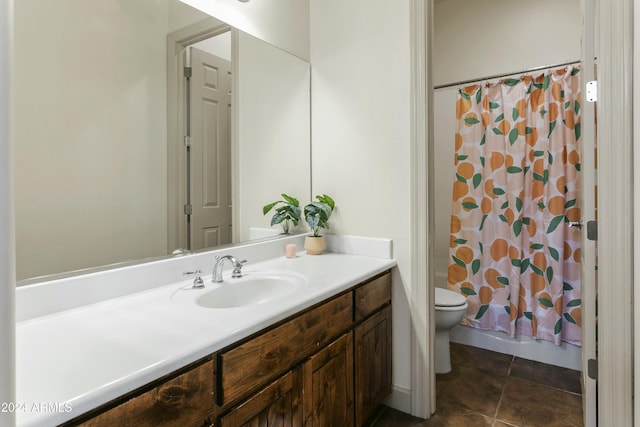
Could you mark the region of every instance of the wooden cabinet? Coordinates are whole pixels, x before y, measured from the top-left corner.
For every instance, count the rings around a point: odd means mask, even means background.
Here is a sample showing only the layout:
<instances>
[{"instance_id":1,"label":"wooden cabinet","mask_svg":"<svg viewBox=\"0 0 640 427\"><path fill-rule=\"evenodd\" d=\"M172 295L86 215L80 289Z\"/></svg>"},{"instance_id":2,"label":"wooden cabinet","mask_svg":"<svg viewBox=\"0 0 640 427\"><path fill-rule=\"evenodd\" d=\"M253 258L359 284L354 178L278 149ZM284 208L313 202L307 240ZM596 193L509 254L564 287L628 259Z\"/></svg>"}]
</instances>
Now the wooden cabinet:
<instances>
[{"instance_id":1,"label":"wooden cabinet","mask_svg":"<svg viewBox=\"0 0 640 427\"><path fill-rule=\"evenodd\" d=\"M299 368L289 372L266 387L221 417L219 423L220 427L256 426L275 427L301 427L302 414L301 409L301 369Z\"/></svg>"},{"instance_id":2,"label":"wooden cabinet","mask_svg":"<svg viewBox=\"0 0 640 427\"><path fill-rule=\"evenodd\" d=\"M346 293L303 313L268 331L261 333L245 342L222 351L217 356L216 382L218 386L217 405L224 406L234 401L251 390L278 376L328 344L336 337L352 325L352 294Z\"/></svg>"},{"instance_id":3,"label":"wooden cabinet","mask_svg":"<svg viewBox=\"0 0 640 427\"><path fill-rule=\"evenodd\" d=\"M214 407L212 393L213 389L212 360L208 358L189 367L187 371L174 378L166 380L129 399L119 399L106 406L111 408L91 418L87 419L92 414L88 414L70 422L64 425L79 425L85 427L103 427L122 426L141 427L174 426L178 427L193 426L212 426Z\"/></svg>"},{"instance_id":4,"label":"wooden cabinet","mask_svg":"<svg viewBox=\"0 0 640 427\"><path fill-rule=\"evenodd\" d=\"M350 427L354 425L353 362L353 345L352 332L348 332L325 348L320 351L304 363L302 367L303 375L303 387L304 393L303 402L305 427L316 427L333 426Z\"/></svg>"},{"instance_id":5,"label":"wooden cabinet","mask_svg":"<svg viewBox=\"0 0 640 427\"><path fill-rule=\"evenodd\" d=\"M391 309L389 304L355 328L355 369L356 411L356 425L361 426L373 413L391 391L392 372L391 359Z\"/></svg>"},{"instance_id":6,"label":"wooden cabinet","mask_svg":"<svg viewBox=\"0 0 640 427\"><path fill-rule=\"evenodd\" d=\"M179 371L156 381L73 420L65 425L102 426L140 426L289 427L362 426L391 390L391 274L386 272L336 296L290 317Z\"/></svg>"}]
</instances>

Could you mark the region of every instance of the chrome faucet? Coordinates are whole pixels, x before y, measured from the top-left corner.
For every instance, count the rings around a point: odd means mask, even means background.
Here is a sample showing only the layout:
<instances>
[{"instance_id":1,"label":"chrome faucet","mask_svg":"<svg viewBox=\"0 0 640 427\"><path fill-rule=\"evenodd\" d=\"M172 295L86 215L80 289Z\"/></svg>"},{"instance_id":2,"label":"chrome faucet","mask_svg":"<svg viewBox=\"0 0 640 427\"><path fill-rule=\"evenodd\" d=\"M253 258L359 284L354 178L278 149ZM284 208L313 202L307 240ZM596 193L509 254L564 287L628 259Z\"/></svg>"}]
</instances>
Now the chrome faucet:
<instances>
[{"instance_id":1,"label":"chrome faucet","mask_svg":"<svg viewBox=\"0 0 640 427\"><path fill-rule=\"evenodd\" d=\"M212 278L212 282L217 283L223 282L222 275L222 267L225 260L230 260L234 267L231 277L234 278L242 278L242 264L246 262L246 260L239 261L236 257L230 255L226 255L221 257L216 255L216 262L213 269Z\"/></svg>"}]
</instances>

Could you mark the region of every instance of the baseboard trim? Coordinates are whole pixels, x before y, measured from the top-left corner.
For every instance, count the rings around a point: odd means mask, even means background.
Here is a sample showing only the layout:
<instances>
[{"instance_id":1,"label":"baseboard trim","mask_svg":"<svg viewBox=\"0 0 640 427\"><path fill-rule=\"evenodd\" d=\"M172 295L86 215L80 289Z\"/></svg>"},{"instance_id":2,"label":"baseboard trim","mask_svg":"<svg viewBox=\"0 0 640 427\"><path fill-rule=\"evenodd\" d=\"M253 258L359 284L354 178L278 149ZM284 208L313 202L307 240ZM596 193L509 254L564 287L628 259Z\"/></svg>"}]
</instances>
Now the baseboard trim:
<instances>
[{"instance_id":1,"label":"baseboard trim","mask_svg":"<svg viewBox=\"0 0 640 427\"><path fill-rule=\"evenodd\" d=\"M410 414L411 412L411 390L406 388L394 385L392 388L392 393L385 399L384 403L385 405L405 413Z\"/></svg>"}]
</instances>

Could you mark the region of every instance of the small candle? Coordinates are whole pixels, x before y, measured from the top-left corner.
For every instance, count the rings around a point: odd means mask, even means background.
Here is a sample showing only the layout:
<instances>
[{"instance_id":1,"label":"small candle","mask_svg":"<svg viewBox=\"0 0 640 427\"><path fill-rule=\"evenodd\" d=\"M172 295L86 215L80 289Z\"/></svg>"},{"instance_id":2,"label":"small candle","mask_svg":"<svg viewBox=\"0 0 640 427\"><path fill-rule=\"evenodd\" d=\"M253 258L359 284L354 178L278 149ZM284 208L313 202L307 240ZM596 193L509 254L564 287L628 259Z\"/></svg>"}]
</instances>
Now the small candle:
<instances>
[{"instance_id":1,"label":"small candle","mask_svg":"<svg viewBox=\"0 0 640 427\"><path fill-rule=\"evenodd\" d=\"M296 244L286 244L285 247L285 254L287 258L295 258L296 256L297 247Z\"/></svg>"}]
</instances>

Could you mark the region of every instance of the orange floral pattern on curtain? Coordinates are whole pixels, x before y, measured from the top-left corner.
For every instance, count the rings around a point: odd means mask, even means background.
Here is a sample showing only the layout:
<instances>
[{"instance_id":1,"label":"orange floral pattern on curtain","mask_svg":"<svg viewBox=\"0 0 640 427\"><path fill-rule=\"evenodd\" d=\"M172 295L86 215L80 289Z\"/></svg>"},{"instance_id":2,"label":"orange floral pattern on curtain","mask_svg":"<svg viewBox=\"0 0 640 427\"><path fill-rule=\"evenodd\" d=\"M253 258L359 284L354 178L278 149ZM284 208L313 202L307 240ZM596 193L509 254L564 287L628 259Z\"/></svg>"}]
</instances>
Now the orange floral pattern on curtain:
<instances>
[{"instance_id":1,"label":"orange floral pattern on curtain","mask_svg":"<svg viewBox=\"0 0 640 427\"><path fill-rule=\"evenodd\" d=\"M470 306L462 323L476 328L507 332L512 336L523 334L559 344L563 341L580 344L581 302L580 231L568 223L580 220L579 197L580 85L579 68L570 67L537 75L505 80L491 84L470 86L459 90L456 105L458 124L455 139L455 169L448 277L449 288L465 295Z\"/></svg>"}]
</instances>

